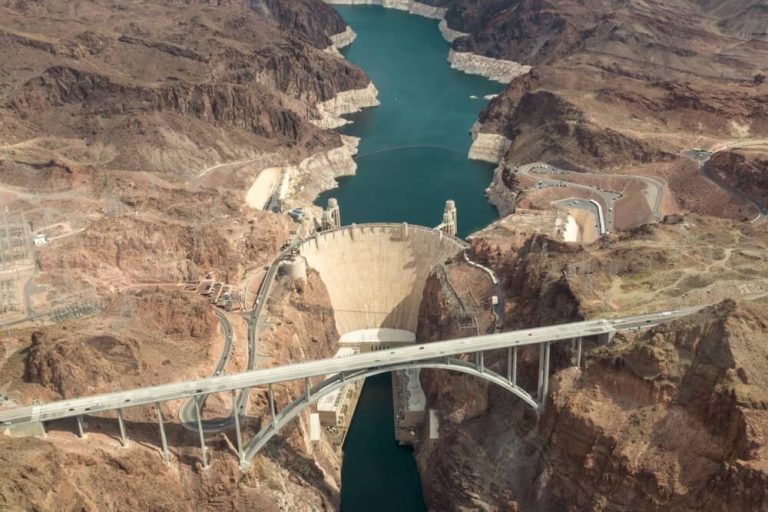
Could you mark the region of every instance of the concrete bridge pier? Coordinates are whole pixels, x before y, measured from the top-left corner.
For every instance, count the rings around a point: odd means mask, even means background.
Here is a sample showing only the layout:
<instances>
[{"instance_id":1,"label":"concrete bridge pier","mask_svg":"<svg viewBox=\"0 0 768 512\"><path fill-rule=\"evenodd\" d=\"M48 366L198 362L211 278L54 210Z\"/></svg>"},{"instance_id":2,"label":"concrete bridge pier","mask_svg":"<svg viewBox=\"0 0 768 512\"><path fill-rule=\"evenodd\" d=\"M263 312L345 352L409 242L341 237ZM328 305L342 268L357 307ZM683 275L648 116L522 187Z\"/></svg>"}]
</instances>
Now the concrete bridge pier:
<instances>
[{"instance_id":1,"label":"concrete bridge pier","mask_svg":"<svg viewBox=\"0 0 768 512\"><path fill-rule=\"evenodd\" d=\"M204 435L202 424L201 411L200 402L196 397L195 402L196 416L198 428L199 438L201 446L201 458L203 470L209 468L207 457L207 448L205 444Z\"/></svg>"},{"instance_id":2,"label":"concrete bridge pier","mask_svg":"<svg viewBox=\"0 0 768 512\"><path fill-rule=\"evenodd\" d=\"M537 400L543 408L548 391L550 362L550 341L539 344L539 372L537 392Z\"/></svg>"},{"instance_id":3,"label":"concrete bridge pier","mask_svg":"<svg viewBox=\"0 0 768 512\"><path fill-rule=\"evenodd\" d=\"M507 351L507 380L512 383L513 386L516 386L517 360L517 347L510 347Z\"/></svg>"},{"instance_id":4,"label":"concrete bridge pier","mask_svg":"<svg viewBox=\"0 0 768 512\"><path fill-rule=\"evenodd\" d=\"M84 439L87 435L84 430L85 426L84 425L84 421L82 415L78 415L76 418L77 422L78 432L78 437L82 439Z\"/></svg>"},{"instance_id":5,"label":"concrete bridge pier","mask_svg":"<svg viewBox=\"0 0 768 512\"><path fill-rule=\"evenodd\" d=\"M243 391L239 391L233 390L232 395L235 406L233 409L236 434L236 438L238 457L239 463L241 468L245 468L249 465L245 459L243 448L241 427L240 424L240 411L237 406Z\"/></svg>"},{"instance_id":6,"label":"concrete bridge pier","mask_svg":"<svg viewBox=\"0 0 768 512\"><path fill-rule=\"evenodd\" d=\"M129 443L129 440L127 435L125 426L124 422L122 409L117 409L117 415L120 433L121 439L121 444L123 448L128 447Z\"/></svg>"},{"instance_id":7,"label":"concrete bridge pier","mask_svg":"<svg viewBox=\"0 0 768 512\"><path fill-rule=\"evenodd\" d=\"M162 454L164 462L167 466L169 463L169 452L166 434L165 431L163 418L160 404L156 403L156 409L158 418L162 449Z\"/></svg>"},{"instance_id":8,"label":"concrete bridge pier","mask_svg":"<svg viewBox=\"0 0 768 512\"><path fill-rule=\"evenodd\" d=\"M577 368L581 368L582 352L582 345L583 345L582 341L582 337L578 337L575 341L575 349L576 354L575 361L575 365Z\"/></svg>"},{"instance_id":9,"label":"concrete bridge pier","mask_svg":"<svg viewBox=\"0 0 768 512\"><path fill-rule=\"evenodd\" d=\"M277 427L277 416L275 402L274 403L273 385L270 383L268 386L268 392L269 408L271 413L272 419L272 423L275 428Z\"/></svg>"},{"instance_id":10,"label":"concrete bridge pier","mask_svg":"<svg viewBox=\"0 0 768 512\"><path fill-rule=\"evenodd\" d=\"M238 456L242 468L283 427L320 399L342 388L345 384L388 372L416 369L447 370L473 376L506 389L540 414L546 405L551 367L551 345L561 343L571 348L571 364L583 365L583 338L609 343L616 333L651 327L701 311L704 306L693 306L675 310L609 319L598 319L434 342L421 345L389 348L384 351L290 364L283 367L264 368L238 374L115 392L105 395L76 398L45 404L36 403L0 411L0 426L10 435L42 435L44 423L62 420L76 421L77 433L85 436L87 415L116 413L122 446L128 446L129 441L123 416L124 407L156 406L164 460L170 459L160 404L186 398L193 400L196 418L189 417L185 424L196 420L204 469L209 466L201 412L204 395L229 391L235 395L234 418L217 421L209 431L219 431L236 426ZM385 286L395 284L384 276L403 275L403 269L410 270L408 287L390 292L384 304L368 303L370 282L365 281L349 301L350 283L363 282L371 262L370 252L344 244L333 253L334 244L323 242L331 254L317 255L313 245L305 244L301 247L302 254L312 266L324 272L323 279L336 285L327 287L337 316L336 321L340 333L369 327L366 311L370 308L370 315L381 315L383 311L408 311L412 316L402 316L396 325L415 328L423 284L431 269L448 257L459 254L463 247L458 241L443 234L442 243L433 245L442 232L412 225L405 247L396 245L378 256L382 268L373 272ZM271 421L266 421L261 430L244 443L240 424L248 391L253 388L263 389L268 387ZM539 364L536 392L517 385L518 348L533 351L538 344ZM356 232L357 241L369 243L383 250L389 242L401 244L399 225L375 225L361 228ZM302 379L306 388L292 401L285 400L278 413L273 386ZM484 352L507 350L505 369L503 356L498 367L484 365ZM322 234L324 240L348 241L351 237L346 228ZM354 257L358 260L344 266L342 275L334 273L339 267L338 263ZM349 277L349 267L366 269ZM355 316L338 317L353 308Z\"/></svg>"}]
</instances>

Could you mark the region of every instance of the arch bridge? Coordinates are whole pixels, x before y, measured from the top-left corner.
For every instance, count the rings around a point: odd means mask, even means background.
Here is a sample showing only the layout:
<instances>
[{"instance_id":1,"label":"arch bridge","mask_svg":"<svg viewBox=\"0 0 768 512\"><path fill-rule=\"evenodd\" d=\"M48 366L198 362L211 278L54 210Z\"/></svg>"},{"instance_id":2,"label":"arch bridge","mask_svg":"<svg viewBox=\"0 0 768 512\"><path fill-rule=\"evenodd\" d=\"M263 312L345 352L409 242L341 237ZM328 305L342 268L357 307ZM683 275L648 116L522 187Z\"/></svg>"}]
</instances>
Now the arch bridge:
<instances>
[{"instance_id":1,"label":"arch bridge","mask_svg":"<svg viewBox=\"0 0 768 512\"><path fill-rule=\"evenodd\" d=\"M160 436L164 460L170 459L162 416L159 405L164 402L224 392L233 392L237 404L244 403L239 398L251 388L264 387L268 388L270 422L244 445L240 425L240 417L245 411L242 405L238 414L233 413L238 455L241 466L247 466L250 460L278 431L315 401L351 381L382 373L409 368L435 368L462 372L493 383L509 391L538 412L544 405L547 396L550 371L550 351L552 344L570 342L575 353L574 364L581 365L582 339L591 337L607 343L616 332L653 326L701 310L703 305L669 311L611 319L592 320L415 345L336 358L318 360L207 378L21 407L0 411L0 427L47 422L69 418L77 419L79 435L83 436L83 417L91 414L114 412L117 416L123 445L128 443L122 412L125 408L153 405L157 407ZM536 391L530 392L519 385L517 378L517 353L519 348L534 345L539 348L539 365ZM277 410L273 395L273 385L293 381L304 381L304 393L281 410ZM501 373L493 371L484 365L485 352L506 349L506 369ZM207 466L206 447L201 415L197 409L197 420L203 466ZM463 354L474 354L470 361L459 359ZM323 377L321 382L311 386L311 379Z\"/></svg>"}]
</instances>

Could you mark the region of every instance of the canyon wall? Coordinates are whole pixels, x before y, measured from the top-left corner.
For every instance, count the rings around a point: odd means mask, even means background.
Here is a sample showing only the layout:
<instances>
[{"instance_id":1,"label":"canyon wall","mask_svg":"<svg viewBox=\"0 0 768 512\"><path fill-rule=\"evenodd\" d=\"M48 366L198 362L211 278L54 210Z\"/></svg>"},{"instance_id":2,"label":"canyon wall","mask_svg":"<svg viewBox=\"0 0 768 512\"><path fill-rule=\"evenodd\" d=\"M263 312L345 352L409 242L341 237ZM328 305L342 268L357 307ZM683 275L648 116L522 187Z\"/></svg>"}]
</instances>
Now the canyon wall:
<instances>
[{"instance_id":1,"label":"canyon wall","mask_svg":"<svg viewBox=\"0 0 768 512\"><path fill-rule=\"evenodd\" d=\"M330 150L326 152L313 155L302 161L298 166L294 166L287 169L291 177L291 188L288 194L290 199L304 205L309 206L321 192L338 187L337 177L355 175L357 164L353 158L357 153L359 139L349 136L341 136L342 146Z\"/></svg>"},{"instance_id":2,"label":"canyon wall","mask_svg":"<svg viewBox=\"0 0 768 512\"><path fill-rule=\"evenodd\" d=\"M486 161L492 163L500 163L512 142L502 135L491 133L483 133L481 124L477 121L473 126L471 131L472 141L469 151L468 158L476 160Z\"/></svg>"},{"instance_id":3,"label":"canyon wall","mask_svg":"<svg viewBox=\"0 0 768 512\"><path fill-rule=\"evenodd\" d=\"M350 42L351 36L336 12L320 2L306 0L287 8L280 2L265 2L266 15L236 2L231 6L190 5L187 9L173 8L169 16L161 5L150 4L142 11L137 3L128 3L124 8L133 14L134 24L109 16L111 6L87 2L77 14L54 4L38 7L42 30L56 34L54 42L46 46L34 35L21 35L13 26L24 18L14 9L4 8L7 30L13 37L5 38L0 53L6 55L5 65L9 78L2 88L4 128L0 136L16 142L38 136L88 140L88 148L105 148L96 154L67 155L85 164L96 163L98 167L171 173L189 179L207 167L222 162L256 158L271 151L283 152L285 160L299 161L310 154L341 145L337 134L314 126L312 120L323 119L317 105L347 113L359 90L370 91L370 81L364 73L344 60L321 51L333 42L326 34L338 34L337 43ZM67 21L74 16L91 21L95 31L83 32ZM20 62L28 63L29 69L20 69ZM369 97L361 106L373 104Z\"/></svg>"},{"instance_id":4,"label":"canyon wall","mask_svg":"<svg viewBox=\"0 0 768 512\"><path fill-rule=\"evenodd\" d=\"M336 5L379 5L383 7L406 11L412 14L434 19L442 19L445 13L445 9L412 0L324 0L327 4Z\"/></svg>"},{"instance_id":5,"label":"canyon wall","mask_svg":"<svg viewBox=\"0 0 768 512\"><path fill-rule=\"evenodd\" d=\"M330 36L331 41L334 48L338 50L347 46L351 44L356 38L356 34L349 25L347 26L344 31Z\"/></svg>"},{"instance_id":6,"label":"canyon wall","mask_svg":"<svg viewBox=\"0 0 768 512\"><path fill-rule=\"evenodd\" d=\"M647 330L619 333L611 344L599 346L595 340L585 340L585 365L575 369L566 344L553 347L550 393L541 417L508 392L467 376L452 376L444 372L422 372L422 383L429 405L440 417L439 439L421 438L415 449L428 506L436 510L738 510L763 510L767 505L766 429L764 367L765 312L768 304L764 298L753 301L727 299L691 317ZM559 243L526 230L512 215L471 238L474 257L494 269L502 282L506 329L546 325L588 318L673 307L738 294L723 271L704 291L692 283L708 274L712 259L702 254L696 261L676 260L674 254L693 254L696 245L680 234L680 220L635 230L598 249ZM420 339L433 340L462 336L443 289L432 276L425 290L418 331ZM717 251L741 243L725 235L735 225L696 217L697 233L723 238L713 244ZM519 352L517 381L528 390L535 388L538 351L524 348ZM662 295L637 293L683 268L690 273L691 284ZM485 366L502 374L506 368L506 353L486 353ZM745 225L736 230L761 248L768 240Z\"/></svg>"},{"instance_id":7,"label":"canyon wall","mask_svg":"<svg viewBox=\"0 0 768 512\"><path fill-rule=\"evenodd\" d=\"M485 56L478 52L466 51L457 51L450 49L448 57L451 67L469 74L479 75L503 83L508 83L516 77L529 71L530 67L510 60ZM422 3L411 0L325 0L327 4L348 5L379 5L383 7L406 11L413 14L433 19L440 20L439 29L444 38L452 43L458 39L470 35L448 27L446 16L447 8L441 6L441 1L426 3Z\"/></svg>"},{"instance_id":8,"label":"canyon wall","mask_svg":"<svg viewBox=\"0 0 768 512\"><path fill-rule=\"evenodd\" d=\"M470 52L459 52L451 49L448 58L452 68L471 74L479 75L505 84L510 82L516 78L529 72L532 67L512 61L492 58Z\"/></svg>"},{"instance_id":9,"label":"canyon wall","mask_svg":"<svg viewBox=\"0 0 768 512\"><path fill-rule=\"evenodd\" d=\"M136 508L167 507L174 510L294 510L298 509L337 510L339 505L340 456L329 444L308 442L308 419L304 417L289 425L253 461L249 470L240 470L233 448L235 440L232 430L205 436L210 467L202 469L197 434L186 430L176 420L176 404L166 403L162 407L170 450L170 464L164 465L158 446L160 442L155 407L137 407L124 409L129 448L120 447L116 421L113 417L85 417L87 440L76 440L71 421L49 423L45 439L0 437L0 501L9 509L59 510L63 507ZM204 298L180 290L149 287L120 295L98 316L73 322L63 327L42 327L29 334L31 343L25 369L17 368L11 361L2 366L2 385L7 389L10 382L14 399L53 399L200 377L210 372L223 346L215 316ZM276 288L266 314L271 318L259 341L260 353L270 355L269 365L331 357L336 352L338 337L327 292L315 273L310 272L306 281L290 281ZM241 426L247 439L269 419L266 389L252 389ZM233 353L227 366L228 371L244 371L247 357L245 327L237 314L229 315L235 334ZM203 414L228 415L230 393L209 396ZM279 408L303 392L299 384L278 387L275 396Z\"/></svg>"},{"instance_id":10,"label":"canyon wall","mask_svg":"<svg viewBox=\"0 0 768 512\"><path fill-rule=\"evenodd\" d=\"M374 107L380 104L377 98L378 92L374 84L371 81L365 88L359 89L353 89L340 92L335 97L317 104L317 110L319 111L321 118L312 122L317 126L326 129L330 129L337 128L349 123L349 121L340 117L343 115L358 112L364 108Z\"/></svg>"},{"instance_id":11,"label":"canyon wall","mask_svg":"<svg viewBox=\"0 0 768 512\"><path fill-rule=\"evenodd\" d=\"M292 175L292 200L311 202L320 191L335 185L334 177L354 172L357 140L334 133L320 119L339 116L376 103L376 91L363 71L324 49L349 44L355 36L334 10L317 0L246 2L242 1L100 2L88 0L77 5L51 1L0 4L0 180L11 192L2 196L13 211L25 211L30 228L47 234L47 243L37 249L38 270L29 282L28 321L14 328L11 337L0 340L0 383L7 406L209 376L223 351L224 337L209 301L184 286L209 274L240 289L255 290L264 270L297 228L287 216L249 209L243 196L264 167L285 167ZM289 426L242 472L238 467L232 431L205 436L210 468L203 470L198 438L178 422L178 403L160 407L171 451L169 465L164 465L158 449L157 410L149 406L125 410L129 448L120 447L115 417L85 417L88 441L76 440L71 421L51 423L46 439L0 438L0 508L46 510L77 509L268 510L338 510L340 456L328 443L310 444L307 416ZM314 273L304 282L278 284L268 310L272 316L260 342L258 364L278 364L333 356L338 338L327 292ZM247 325L239 313L227 314L234 336L226 373L247 369ZM246 439L261 427L268 411L266 390L252 390L242 427ZM231 395L211 396L202 412L207 416L226 414L231 410ZM276 390L277 405L283 406L300 391L290 385Z\"/></svg>"},{"instance_id":12,"label":"canyon wall","mask_svg":"<svg viewBox=\"0 0 768 512\"><path fill-rule=\"evenodd\" d=\"M765 315L766 301L738 304L728 301L705 310L697 316L655 328L636 337L628 336L597 352L585 371L567 370L556 376L551 402L539 425L543 464L535 483L539 497L528 498L543 509L580 510L587 508L650 510L762 510L768 506L765 427L768 416L765 412L766 391L762 357L766 330L754 321Z\"/></svg>"},{"instance_id":13,"label":"canyon wall","mask_svg":"<svg viewBox=\"0 0 768 512\"><path fill-rule=\"evenodd\" d=\"M447 0L434 3L446 8L444 24L452 41L451 61L464 57L492 76L496 60L518 62L528 73L518 75L513 65L508 86L481 111L469 157L513 166L541 160L569 170L643 175L666 181L669 212L682 209L729 218L752 219L754 207L705 179L686 155L690 149L714 149L762 142L768 135L768 116L763 99L768 93L764 70L768 58L764 34L748 20L762 8L753 0L721 5L683 0L652 6L600 0L551 4L500 1L479 3L466 0ZM725 49L738 48L727 61L720 58ZM714 203L725 204L724 208L711 208Z\"/></svg>"},{"instance_id":14,"label":"canyon wall","mask_svg":"<svg viewBox=\"0 0 768 512\"><path fill-rule=\"evenodd\" d=\"M714 154L705 165L710 173L721 182L757 200L763 205L768 204L768 146L764 145L755 145L757 146L738 149L720 151Z\"/></svg>"}]
</instances>

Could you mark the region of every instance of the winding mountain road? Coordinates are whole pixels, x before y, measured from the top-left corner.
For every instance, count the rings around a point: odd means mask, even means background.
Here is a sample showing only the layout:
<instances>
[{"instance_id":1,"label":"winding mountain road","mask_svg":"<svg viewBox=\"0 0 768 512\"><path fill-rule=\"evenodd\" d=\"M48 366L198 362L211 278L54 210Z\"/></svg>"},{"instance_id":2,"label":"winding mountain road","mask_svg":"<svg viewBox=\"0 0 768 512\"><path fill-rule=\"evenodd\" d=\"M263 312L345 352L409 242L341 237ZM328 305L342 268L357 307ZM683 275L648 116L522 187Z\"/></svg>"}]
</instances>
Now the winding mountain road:
<instances>
[{"instance_id":1,"label":"winding mountain road","mask_svg":"<svg viewBox=\"0 0 768 512\"><path fill-rule=\"evenodd\" d=\"M732 186L722 181L711 173L707 165L711 157L717 152L754 146L768 146L768 140L757 140L732 144L717 148L711 151L697 150L692 150L682 153L686 156L694 160L698 163L700 172L704 178L708 180L715 185L753 207L757 212L755 217L749 221L752 224L762 224L768 215L768 207L755 198Z\"/></svg>"},{"instance_id":2,"label":"winding mountain road","mask_svg":"<svg viewBox=\"0 0 768 512\"><path fill-rule=\"evenodd\" d=\"M234 335L231 324L225 315L216 309L213 310L218 318L225 340L224 347L217 363L211 376L216 377L224 373L224 369L231 355ZM189 398L179 410L179 418L183 426L190 430L197 430L197 411L196 402L199 406L201 411L204 406L208 395L202 395L204 396ZM214 432L229 426L230 418L221 419L202 420L203 430L207 432Z\"/></svg>"},{"instance_id":3,"label":"winding mountain road","mask_svg":"<svg viewBox=\"0 0 768 512\"><path fill-rule=\"evenodd\" d=\"M290 253L295 245L299 244L301 240L295 240L277 256L269 267L253 303L253 307L246 317L248 324L248 350L246 370L253 370L254 364L258 350L258 345L261 315L270 293L281 264ZM214 433L234 427L234 416L237 410L242 417L248 396L248 390L244 389L239 395L228 416L220 418L201 420L203 432ZM180 408L179 415L180 420L185 427L190 430L197 430L197 410L195 402L197 400L202 411L205 403L206 395L202 396L191 398ZM227 339L227 343L212 376L216 377L222 374L231 351L232 337L232 330L228 320L222 313L216 311Z\"/></svg>"},{"instance_id":4,"label":"winding mountain road","mask_svg":"<svg viewBox=\"0 0 768 512\"><path fill-rule=\"evenodd\" d=\"M604 211L605 223L604 232L610 232L614 230L614 210L616 201L622 197L620 193L602 189L588 185L576 183L568 180L567 176L593 176L601 178L615 178L638 181L646 186L647 195L646 199L656 219L661 218L661 206L665 185L656 179L643 176L619 174L611 174L584 172L579 173L558 168L550 164L535 162L518 166L517 171L520 175L527 176L536 182L535 188L540 189L552 187L560 187L581 189L596 195L600 198L605 205ZM594 208L585 208L593 212ZM575 207L582 207L581 202Z\"/></svg>"}]
</instances>

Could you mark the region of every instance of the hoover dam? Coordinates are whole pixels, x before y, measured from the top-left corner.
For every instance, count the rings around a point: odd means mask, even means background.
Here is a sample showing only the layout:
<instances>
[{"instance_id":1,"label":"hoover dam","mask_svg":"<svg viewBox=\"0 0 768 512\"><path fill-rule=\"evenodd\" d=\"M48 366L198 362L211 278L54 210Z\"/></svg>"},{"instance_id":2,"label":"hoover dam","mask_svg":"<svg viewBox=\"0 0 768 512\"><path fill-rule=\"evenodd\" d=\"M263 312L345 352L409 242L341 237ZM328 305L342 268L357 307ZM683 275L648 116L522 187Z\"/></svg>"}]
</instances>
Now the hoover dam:
<instances>
[{"instance_id":1,"label":"hoover dam","mask_svg":"<svg viewBox=\"0 0 768 512\"><path fill-rule=\"evenodd\" d=\"M375 330L402 330L415 333L424 285L429 274L435 266L461 253L465 247L464 243L438 230L404 224L374 224L354 225L318 234L300 247L300 257L305 258L308 266L317 270L329 292L339 334L348 338L357 331Z\"/></svg>"},{"instance_id":2,"label":"hoover dam","mask_svg":"<svg viewBox=\"0 0 768 512\"><path fill-rule=\"evenodd\" d=\"M354 43L342 49L344 58L366 70L379 92L380 106L347 116L352 122L338 129L341 133L360 138L357 175L339 178L337 188L321 193L315 204L325 206L329 198L336 198L343 212L344 224L391 223L392 238L372 231L359 236L369 237L376 251L379 241L397 253L377 260L383 273L365 272L370 277L360 278L367 265L355 241L347 247L324 247L339 257L318 262L312 242L301 248L309 266L316 267L328 289L335 311L336 325L343 340L367 337L410 339L415 330L425 279L432 267L462 250L455 239L439 239L418 226L437 226L445 200L454 199L459 212L456 233L461 238L497 219L498 213L485 197L485 190L492 178L494 165L467 158L472 142L470 131L487 96L501 91L499 83L452 69L448 60L450 45L442 36L437 21L382 7L333 5L358 35ZM343 508L415 511L426 510L419 476L411 448L398 446L393 439L393 385L389 373L367 378L344 447L341 491ZM403 240L399 226L408 222L409 240ZM387 482L401 491L391 494L380 482ZM363 264L347 265L347 259L359 258ZM371 287L370 279L381 285L378 289ZM360 296L347 295L347 288ZM352 236L349 231L335 236Z\"/></svg>"},{"instance_id":3,"label":"hoover dam","mask_svg":"<svg viewBox=\"0 0 768 512\"><path fill-rule=\"evenodd\" d=\"M650 4L571 0L550 3L473 0L189 0L83 0L74 4L44 0L0 5L0 237L0 510L176 510L402 512L529 511L768 511L768 223L763 223L768 183L768 39L761 1L681 0Z\"/></svg>"}]
</instances>

